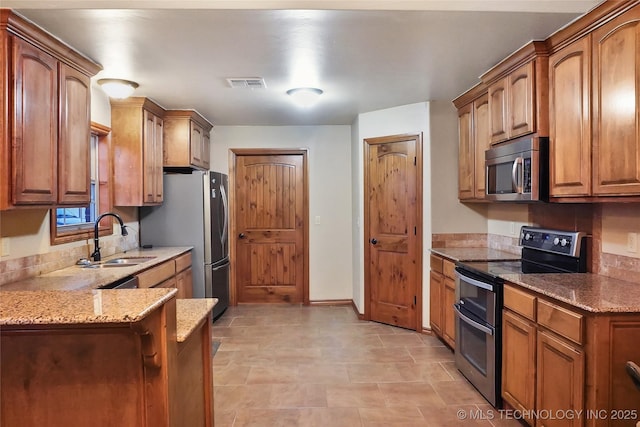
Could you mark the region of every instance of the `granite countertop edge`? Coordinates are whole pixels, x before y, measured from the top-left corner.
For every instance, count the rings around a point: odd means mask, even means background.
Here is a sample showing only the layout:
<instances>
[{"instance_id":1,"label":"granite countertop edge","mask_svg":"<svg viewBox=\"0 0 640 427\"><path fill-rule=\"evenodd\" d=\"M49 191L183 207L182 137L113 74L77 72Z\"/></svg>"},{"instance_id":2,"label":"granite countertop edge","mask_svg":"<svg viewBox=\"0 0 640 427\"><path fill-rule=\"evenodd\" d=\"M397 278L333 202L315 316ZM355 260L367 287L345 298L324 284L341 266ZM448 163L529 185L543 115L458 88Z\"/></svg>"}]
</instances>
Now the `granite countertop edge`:
<instances>
[{"instance_id":1,"label":"granite countertop edge","mask_svg":"<svg viewBox=\"0 0 640 427\"><path fill-rule=\"evenodd\" d=\"M590 273L553 273L551 274L506 274L499 276L508 282L585 311L596 314L621 314L640 313L640 284L621 280Z\"/></svg>"},{"instance_id":2,"label":"granite countertop edge","mask_svg":"<svg viewBox=\"0 0 640 427\"><path fill-rule=\"evenodd\" d=\"M186 341L202 322L206 320L210 313L219 300L216 298L201 298L197 299L176 299L176 339L178 343Z\"/></svg>"},{"instance_id":3,"label":"granite countertop edge","mask_svg":"<svg viewBox=\"0 0 640 427\"><path fill-rule=\"evenodd\" d=\"M520 254L516 254L496 249L481 247L466 247L444 248L439 247L430 249L431 253L444 257L456 262L494 261L501 261L520 260Z\"/></svg>"},{"instance_id":4,"label":"granite countertop edge","mask_svg":"<svg viewBox=\"0 0 640 427\"><path fill-rule=\"evenodd\" d=\"M0 294L0 325L3 329L12 328L20 328L32 326L62 327L92 325L108 325L133 324L141 321L154 311L176 296L178 289L168 288L151 288L147 289L95 290L89 290L73 292L63 290L45 291L17 291Z\"/></svg>"}]
</instances>

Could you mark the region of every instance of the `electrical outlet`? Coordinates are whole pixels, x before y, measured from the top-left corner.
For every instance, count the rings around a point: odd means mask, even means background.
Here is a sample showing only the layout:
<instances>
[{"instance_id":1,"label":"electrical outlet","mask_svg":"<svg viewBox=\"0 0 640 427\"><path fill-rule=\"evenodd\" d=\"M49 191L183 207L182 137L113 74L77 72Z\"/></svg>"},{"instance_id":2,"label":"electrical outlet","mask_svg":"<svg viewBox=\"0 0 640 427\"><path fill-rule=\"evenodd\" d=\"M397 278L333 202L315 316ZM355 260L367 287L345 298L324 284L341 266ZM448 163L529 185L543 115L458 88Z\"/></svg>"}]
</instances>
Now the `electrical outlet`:
<instances>
[{"instance_id":1,"label":"electrical outlet","mask_svg":"<svg viewBox=\"0 0 640 427\"><path fill-rule=\"evenodd\" d=\"M0 251L0 256L6 256L10 255L10 239L7 237L3 237L5 238L1 238Z\"/></svg>"},{"instance_id":2,"label":"electrical outlet","mask_svg":"<svg viewBox=\"0 0 640 427\"><path fill-rule=\"evenodd\" d=\"M510 222L510 232L511 236L515 236L516 234L516 227L515 222Z\"/></svg>"},{"instance_id":3,"label":"electrical outlet","mask_svg":"<svg viewBox=\"0 0 640 427\"><path fill-rule=\"evenodd\" d=\"M315 216L315 223L316 225L320 225L321 223L321 217L319 216Z\"/></svg>"},{"instance_id":4,"label":"electrical outlet","mask_svg":"<svg viewBox=\"0 0 640 427\"><path fill-rule=\"evenodd\" d=\"M627 251L633 253L637 253L638 249L638 243L637 238L639 236L635 233L631 232L627 234Z\"/></svg>"}]
</instances>

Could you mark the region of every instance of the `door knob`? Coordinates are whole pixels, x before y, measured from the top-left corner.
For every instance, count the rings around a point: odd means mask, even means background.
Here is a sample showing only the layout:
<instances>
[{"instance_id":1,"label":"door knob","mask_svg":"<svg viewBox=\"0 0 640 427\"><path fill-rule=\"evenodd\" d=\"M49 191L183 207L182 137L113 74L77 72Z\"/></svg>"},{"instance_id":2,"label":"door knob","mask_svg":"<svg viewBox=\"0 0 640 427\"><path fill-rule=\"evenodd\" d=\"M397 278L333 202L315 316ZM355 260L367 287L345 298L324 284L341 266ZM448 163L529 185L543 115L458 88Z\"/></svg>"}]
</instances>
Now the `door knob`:
<instances>
[{"instance_id":1,"label":"door knob","mask_svg":"<svg viewBox=\"0 0 640 427\"><path fill-rule=\"evenodd\" d=\"M240 233L238 237L241 239L244 239L245 238L245 234L244 233Z\"/></svg>"},{"instance_id":2,"label":"door knob","mask_svg":"<svg viewBox=\"0 0 640 427\"><path fill-rule=\"evenodd\" d=\"M376 238L372 238L370 242L374 245L376 245L378 242Z\"/></svg>"}]
</instances>

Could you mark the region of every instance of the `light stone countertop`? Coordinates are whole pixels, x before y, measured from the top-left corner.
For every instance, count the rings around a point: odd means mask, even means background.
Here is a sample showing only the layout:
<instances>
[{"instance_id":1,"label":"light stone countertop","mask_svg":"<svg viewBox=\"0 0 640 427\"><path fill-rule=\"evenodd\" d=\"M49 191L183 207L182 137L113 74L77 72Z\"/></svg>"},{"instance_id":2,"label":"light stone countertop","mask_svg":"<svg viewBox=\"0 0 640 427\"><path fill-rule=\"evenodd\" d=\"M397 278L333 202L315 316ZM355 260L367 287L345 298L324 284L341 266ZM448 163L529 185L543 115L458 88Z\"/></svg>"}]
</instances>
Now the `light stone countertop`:
<instances>
[{"instance_id":1,"label":"light stone countertop","mask_svg":"<svg viewBox=\"0 0 640 427\"><path fill-rule=\"evenodd\" d=\"M431 248L431 252L433 253L457 262L488 261L518 260L521 258L520 254L516 254L489 248L463 248Z\"/></svg>"},{"instance_id":2,"label":"light stone countertop","mask_svg":"<svg viewBox=\"0 0 640 427\"><path fill-rule=\"evenodd\" d=\"M197 299L176 299L177 337L177 343L184 342L199 325L208 318L209 314L218 301L218 298L201 298Z\"/></svg>"},{"instance_id":3,"label":"light stone countertop","mask_svg":"<svg viewBox=\"0 0 640 427\"><path fill-rule=\"evenodd\" d=\"M145 289L89 290L71 292L63 290L47 291L17 291L0 293L0 326L105 324L134 323L143 319L153 311L164 304L176 295L178 289L164 288L149 288Z\"/></svg>"},{"instance_id":4,"label":"light stone countertop","mask_svg":"<svg viewBox=\"0 0 640 427\"><path fill-rule=\"evenodd\" d=\"M97 268L85 268L75 265L38 276L0 286L0 291L40 291L63 290L71 291L96 289L128 276L133 275L162 263L192 249L192 247L155 247L151 249L135 249L103 258L103 262L114 258L127 257L156 257L140 264L123 267ZM0 298L4 298L1 292Z\"/></svg>"}]
</instances>

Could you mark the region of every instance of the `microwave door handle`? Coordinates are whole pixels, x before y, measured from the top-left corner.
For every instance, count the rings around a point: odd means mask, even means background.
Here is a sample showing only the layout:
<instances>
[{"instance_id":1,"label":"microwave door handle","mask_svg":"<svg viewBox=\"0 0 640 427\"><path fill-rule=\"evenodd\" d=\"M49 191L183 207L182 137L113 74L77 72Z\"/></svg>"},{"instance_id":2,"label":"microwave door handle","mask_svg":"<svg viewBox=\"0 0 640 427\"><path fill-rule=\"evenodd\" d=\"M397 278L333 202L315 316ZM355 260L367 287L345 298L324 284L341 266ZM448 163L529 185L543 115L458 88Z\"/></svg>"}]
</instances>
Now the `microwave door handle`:
<instances>
[{"instance_id":1,"label":"microwave door handle","mask_svg":"<svg viewBox=\"0 0 640 427\"><path fill-rule=\"evenodd\" d=\"M517 194L521 194L523 191L523 184L522 184L524 180L523 173L518 174L518 165L523 165L523 157L519 157L514 160L512 167L512 172L511 176L512 180L512 185L515 190ZM522 172L523 167L519 168Z\"/></svg>"}]
</instances>

